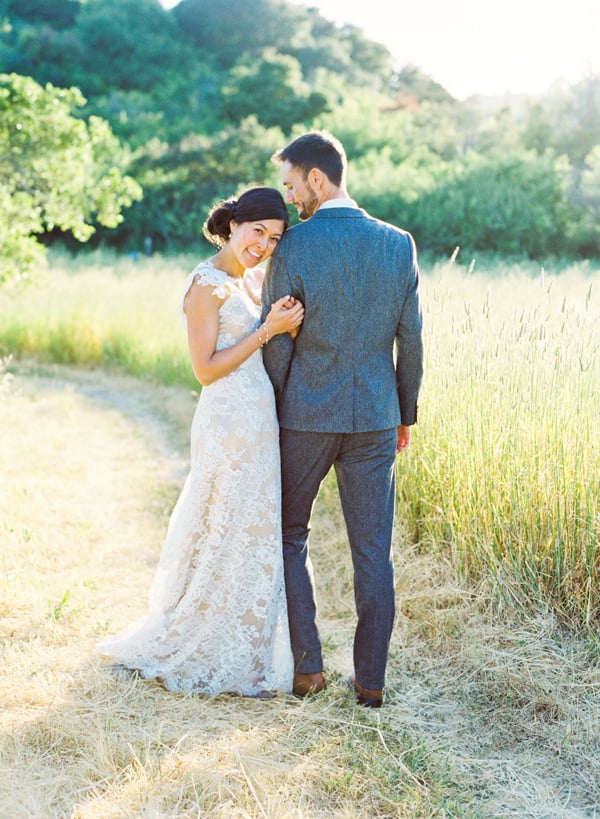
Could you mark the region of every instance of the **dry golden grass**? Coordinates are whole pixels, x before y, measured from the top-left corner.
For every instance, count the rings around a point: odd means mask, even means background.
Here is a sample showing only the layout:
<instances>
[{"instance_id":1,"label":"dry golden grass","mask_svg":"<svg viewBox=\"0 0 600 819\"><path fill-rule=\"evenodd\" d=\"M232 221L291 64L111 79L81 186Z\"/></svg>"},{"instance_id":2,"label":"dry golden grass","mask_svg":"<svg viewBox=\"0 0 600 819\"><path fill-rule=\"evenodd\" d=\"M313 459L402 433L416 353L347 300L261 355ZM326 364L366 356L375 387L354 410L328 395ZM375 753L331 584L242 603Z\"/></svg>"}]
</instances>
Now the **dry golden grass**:
<instances>
[{"instance_id":1,"label":"dry golden grass","mask_svg":"<svg viewBox=\"0 0 600 819\"><path fill-rule=\"evenodd\" d=\"M20 362L11 384L0 375L0 644L3 650L0 683L0 815L6 819L120 817L267 817L271 819L406 817L592 817L600 811L600 672L594 646L562 632L551 618L517 622L490 606L484 589L463 588L442 555L423 555L406 543L399 521L395 547L399 611L391 655L386 706L378 713L356 708L346 686L354 621L350 563L333 480L325 482L313 530L313 551L331 688L310 702L282 696L270 701L174 695L148 682L112 678L92 654L96 642L141 614L169 514L186 470L188 433L195 396L184 388L167 388L95 372L62 368L37 369ZM418 458L418 434L409 455Z\"/></svg>"}]
</instances>

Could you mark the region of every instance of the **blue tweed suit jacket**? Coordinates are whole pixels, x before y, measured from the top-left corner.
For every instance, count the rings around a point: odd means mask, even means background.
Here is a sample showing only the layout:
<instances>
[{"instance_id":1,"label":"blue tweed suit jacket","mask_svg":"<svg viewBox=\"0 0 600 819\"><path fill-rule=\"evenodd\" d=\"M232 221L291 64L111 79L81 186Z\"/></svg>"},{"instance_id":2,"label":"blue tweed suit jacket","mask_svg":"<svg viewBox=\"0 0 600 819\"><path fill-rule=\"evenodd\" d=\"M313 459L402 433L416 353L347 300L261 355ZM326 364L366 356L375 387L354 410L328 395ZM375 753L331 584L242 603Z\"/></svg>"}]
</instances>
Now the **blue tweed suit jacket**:
<instances>
[{"instance_id":1,"label":"blue tweed suit jacket","mask_svg":"<svg viewBox=\"0 0 600 819\"><path fill-rule=\"evenodd\" d=\"M273 255L263 285L263 319L274 301L289 293L305 304L305 320L295 341L287 333L276 336L263 349L264 362L275 390L280 426L301 431L346 433L375 431L416 423L418 398L423 374L422 315L419 296L419 272L414 241L408 232L374 218L359 208L335 207L318 210L310 219L287 230Z\"/></svg>"}]
</instances>

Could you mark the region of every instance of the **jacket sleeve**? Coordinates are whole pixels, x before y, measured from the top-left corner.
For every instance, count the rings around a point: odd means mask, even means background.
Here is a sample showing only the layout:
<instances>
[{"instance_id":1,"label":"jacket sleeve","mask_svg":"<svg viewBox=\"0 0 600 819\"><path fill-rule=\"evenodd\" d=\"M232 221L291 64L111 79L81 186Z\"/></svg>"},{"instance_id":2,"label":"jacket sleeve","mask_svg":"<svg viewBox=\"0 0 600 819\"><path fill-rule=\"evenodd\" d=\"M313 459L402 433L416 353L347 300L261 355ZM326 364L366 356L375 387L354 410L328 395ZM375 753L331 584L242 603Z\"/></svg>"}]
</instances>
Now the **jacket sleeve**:
<instances>
[{"instance_id":1,"label":"jacket sleeve","mask_svg":"<svg viewBox=\"0 0 600 819\"><path fill-rule=\"evenodd\" d=\"M406 239L409 243L410 259L406 292L396 333L396 380L402 425L411 426L417 422L418 400L422 382L424 353L422 312L419 291L419 272L416 249L412 236L408 233Z\"/></svg>"},{"instance_id":2,"label":"jacket sleeve","mask_svg":"<svg viewBox=\"0 0 600 819\"><path fill-rule=\"evenodd\" d=\"M294 343L289 333L283 333L275 336L263 347L263 359L265 367L273 385L277 402L278 403L285 385L293 351ZM286 295L291 295L287 275L284 268L283 261L276 251L272 257L262 285L262 322L266 319L272 304L278 299Z\"/></svg>"}]
</instances>

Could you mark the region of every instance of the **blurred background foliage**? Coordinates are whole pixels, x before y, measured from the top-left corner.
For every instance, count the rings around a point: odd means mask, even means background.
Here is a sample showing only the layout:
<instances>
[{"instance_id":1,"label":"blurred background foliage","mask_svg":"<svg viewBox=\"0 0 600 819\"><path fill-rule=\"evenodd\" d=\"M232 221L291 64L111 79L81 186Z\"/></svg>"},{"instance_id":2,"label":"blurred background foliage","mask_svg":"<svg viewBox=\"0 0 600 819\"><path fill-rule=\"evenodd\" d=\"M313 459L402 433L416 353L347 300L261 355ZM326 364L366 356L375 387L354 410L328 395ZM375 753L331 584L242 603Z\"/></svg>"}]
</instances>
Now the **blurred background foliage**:
<instances>
[{"instance_id":1,"label":"blurred background foliage","mask_svg":"<svg viewBox=\"0 0 600 819\"><path fill-rule=\"evenodd\" d=\"M579 258L600 257L600 76L589 76L574 85L557 83L543 96L473 97L460 102L413 64L396 69L387 47L367 39L358 27L330 23L317 10L275 0L221 0L184 0L168 11L155 0L0 0L0 148L0 200L12 203L1 226L13 237L0 247L4 274L31 266L40 243L61 242L75 250L82 240L132 253L150 245L159 252L174 252L202 245L201 225L212 202L251 184L280 184L278 171L269 157L293 135L310 128L328 128L342 140L349 155L349 193L374 215L411 230L421 250L448 256L458 245L467 253L493 252L542 259L550 256ZM57 155L56 138L61 127L64 151ZM17 198L25 192L31 197L25 205ZM20 222L23 208L30 214Z\"/></svg>"}]
</instances>

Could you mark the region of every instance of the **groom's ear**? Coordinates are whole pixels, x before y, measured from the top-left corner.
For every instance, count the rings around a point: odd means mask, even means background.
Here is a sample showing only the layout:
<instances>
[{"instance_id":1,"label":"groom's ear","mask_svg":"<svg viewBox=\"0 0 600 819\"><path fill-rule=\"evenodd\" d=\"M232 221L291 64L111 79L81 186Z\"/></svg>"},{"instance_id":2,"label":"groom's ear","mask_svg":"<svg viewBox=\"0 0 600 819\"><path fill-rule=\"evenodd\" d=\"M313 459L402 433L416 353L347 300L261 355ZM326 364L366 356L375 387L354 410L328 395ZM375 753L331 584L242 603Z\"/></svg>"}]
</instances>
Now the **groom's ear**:
<instances>
[{"instance_id":1,"label":"groom's ear","mask_svg":"<svg viewBox=\"0 0 600 819\"><path fill-rule=\"evenodd\" d=\"M326 175L320 169L316 168L312 168L308 174L308 179L311 185L315 188L319 190L322 188L327 179Z\"/></svg>"}]
</instances>

